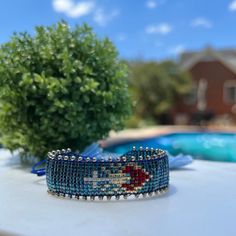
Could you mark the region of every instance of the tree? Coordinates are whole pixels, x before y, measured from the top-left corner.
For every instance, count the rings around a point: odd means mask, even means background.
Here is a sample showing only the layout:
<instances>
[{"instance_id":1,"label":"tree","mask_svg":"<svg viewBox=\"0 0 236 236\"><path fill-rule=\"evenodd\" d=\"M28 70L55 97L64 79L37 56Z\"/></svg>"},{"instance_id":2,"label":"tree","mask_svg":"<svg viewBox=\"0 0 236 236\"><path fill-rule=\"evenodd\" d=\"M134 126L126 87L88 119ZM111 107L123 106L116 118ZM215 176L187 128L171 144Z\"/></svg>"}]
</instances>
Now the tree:
<instances>
[{"instance_id":1,"label":"tree","mask_svg":"<svg viewBox=\"0 0 236 236\"><path fill-rule=\"evenodd\" d=\"M107 38L99 40L88 25L77 26L72 29L64 21L50 27L36 27L36 32L33 36L26 33L14 34L9 42L1 46L0 51L0 119L1 141L4 146L11 150L17 149L21 151L21 155L26 156L32 155L43 159L49 150L70 147L75 150L82 150L87 145L107 136L109 131L121 129L126 118L130 112L130 103L127 82L127 69L124 63L119 60L117 51L111 42Z\"/></svg>"},{"instance_id":2,"label":"tree","mask_svg":"<svg viewBox=\"0 0 236 236\"><path fill-rule=\"evenodd\" d=\"M163 115L169 113L180 97L188 93L191 87L191 80L189 75L185 72L181 71L177 64L171 61L167 61L158 63L154 62L136 62L128 63L131 71L129 81L133 98L136 102L134 114L138 117L145 119L152 119L156 121L161 122Z\"/></svg>"}]
</instances>

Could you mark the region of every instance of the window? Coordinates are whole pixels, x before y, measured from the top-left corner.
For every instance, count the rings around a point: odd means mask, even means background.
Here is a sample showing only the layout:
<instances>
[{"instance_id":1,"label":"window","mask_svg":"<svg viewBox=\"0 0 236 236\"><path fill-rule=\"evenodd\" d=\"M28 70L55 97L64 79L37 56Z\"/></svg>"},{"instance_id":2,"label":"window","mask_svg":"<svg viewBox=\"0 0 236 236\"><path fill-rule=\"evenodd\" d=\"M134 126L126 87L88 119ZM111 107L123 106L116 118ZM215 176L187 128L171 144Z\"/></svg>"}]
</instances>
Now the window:
<instances>
[{"instance_id":1,"label":"window","mask_svg":"<svg viewBox=\"0 0 236 236\"><path fill-rule=\"evenodd\" d=\"M236 82L234 81L227 81L224 86L224 98L225 102L230 103L236 103Z\"/></svg>"},{"instance_id":2,"label":"window","mask_svg":"<svg viewBox=\"0 0 236 236\"><path fill-rule=\"evenodd\" d=\"M185 104L190 105L194 105L197 101L197 86L194 82L193 84L190 92L187 96L185 96L184 100Z\"/></svg>"}]
</instances>

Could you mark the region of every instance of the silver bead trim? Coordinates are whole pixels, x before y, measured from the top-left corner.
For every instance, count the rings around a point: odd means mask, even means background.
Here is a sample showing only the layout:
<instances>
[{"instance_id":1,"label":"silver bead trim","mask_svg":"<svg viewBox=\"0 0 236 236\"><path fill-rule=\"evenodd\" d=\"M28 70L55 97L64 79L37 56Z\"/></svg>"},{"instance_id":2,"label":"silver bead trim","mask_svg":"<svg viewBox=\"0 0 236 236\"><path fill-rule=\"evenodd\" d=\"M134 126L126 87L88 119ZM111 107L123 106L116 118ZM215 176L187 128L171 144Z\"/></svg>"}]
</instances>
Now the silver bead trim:
<instances>
[{"instance_id":1,"label":"silver bead trim","mask_svg":"<svg viewBox=\"0 0 236 236\"><path fill-rule=\"evenodd\" d=\"M64 149L60 150L63 152L61 153L66 153L66 150Z\"/></svg>"},{"instance_id":2,"label":"silver bead trim","mask_svg":"<svg viewBox=\"0 0 236 236\"><path fill-rule=\"evenodd\" d=\"M151 160L157 159L166 156L166 152L160 149L149 148L147 147L146 146L145 151L150 153L149 154L145 157L141 155L138 157L133 156L129 157L123 156L124 157L119 157L115 159L114 159L110 156L107 161L102 158L99 159L95 157L88 157L85 159L84 159L81 157L80 157L76 160L80 161L84 160L88 162L90 161L97 162L104 162L106 161L111 162L115 161L118 162L122 161L127 162L125 161L130 161L134 162L134 161ZM63 155L71 152L71 149L69 148L65 149L59 150L54 150L50 152L48 152L48 158L52 160L54 159L61 160L69 160L73 161L77 158L74 156L70 157L66 156ZM143 151L143 147L142 146L138 149L141 151ZM136 151L136 147L134 145L133 150L134 151ZM150 152L151 150L151 155Z\"/></svg>"},{"instance_id":3,"label":"silver bead trim","mask_svg":"<svg viewBox=\"0 0 236 236\"><path fill-rule=\"evenodd\" d=\"M115 195L114 196L115 201L116 200L120 200L122 196L123 198L123 199L127 200L130 196L134 196L137 200L138 199L142 196L143 198L156 196L160 196L164 194L168 191L168 187L165 187L165 188L151 192L144 193L138 194L139 193ZM58 194L58 193L48 190L47 189L48 194L52 195L53 196L60 197L74 198L78 200L92 200L90 201L98 200L102 200L107 199L108 201L112 199L113 197L113 196L88 196L72 195L61 193Z\"/></svg>"}]
</instances>

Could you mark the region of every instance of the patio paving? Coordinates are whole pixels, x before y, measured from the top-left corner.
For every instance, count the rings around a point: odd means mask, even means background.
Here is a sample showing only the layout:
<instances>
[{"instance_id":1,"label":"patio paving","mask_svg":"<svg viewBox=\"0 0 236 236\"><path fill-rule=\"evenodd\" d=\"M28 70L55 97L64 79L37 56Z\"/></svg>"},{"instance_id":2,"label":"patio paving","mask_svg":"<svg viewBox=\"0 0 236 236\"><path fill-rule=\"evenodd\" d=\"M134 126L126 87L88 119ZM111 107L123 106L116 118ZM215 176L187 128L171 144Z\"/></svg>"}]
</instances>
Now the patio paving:
<instances>
[{"instance_id":1,"label":"patio paving","mask_svg":"<svg viewBox=\"0 0 236 236\"><path fill-rule=\"evenodd\" d=\"M85 236L90 235L114 236L127 235L166 236L172 235L191 236L210 236L208 235L220 236L225 235L230 236L234 236L236 231L235 225L236 205L236 189L235 185L236 175L236 163L226 163L202 161L195 161L187 167L181 170L171 171L170 178L170 189L168 193L158 198L150 198L138 200L109 201L111 202L100 201L91 202L57 198L47 195L46 188L45 177L38 177L29 173L29 169L20 167L18 158L11 158L11 154L7 151L1 149L0 154L0 236L2 231L14 233L18 235L41 235L81 235Z\"/></svg>"}]
</instances>

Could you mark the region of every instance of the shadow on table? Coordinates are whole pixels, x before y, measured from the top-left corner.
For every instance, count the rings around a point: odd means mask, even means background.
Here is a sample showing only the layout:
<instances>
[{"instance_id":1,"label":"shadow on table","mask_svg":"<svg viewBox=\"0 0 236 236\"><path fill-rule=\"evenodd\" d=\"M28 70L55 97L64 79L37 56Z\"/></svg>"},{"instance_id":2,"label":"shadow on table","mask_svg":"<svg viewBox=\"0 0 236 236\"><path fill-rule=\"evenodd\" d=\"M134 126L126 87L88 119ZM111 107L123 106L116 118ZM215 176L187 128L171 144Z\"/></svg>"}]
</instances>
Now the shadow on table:
<instances>
[{"instance_id":1,"label":"shadow on table","mask_svg":"<svg viewBox=\"0 0 236 236\"><path fill-rule=\"evenodd\" d=\"M46 184L46 176L37 177L35 174L36 178L33 182L33 184L38 185L45 185L45 186L47 189Z\"/></svg>"},{"instance_id":2,"label":"shadow on table","mask_svg":"<svg viewBox=\"0 0 236 236\"><path fill-rule=\"evenodd\" d=\"M30 172L30 170L32 167L37 161L33 159L31 159L25 160L19 157L18 153L15 152L11 153L10 151L6 150L2 151L1 149L0 154L7 158L3 166L12 168L13 169L18 169L26 172Z\"/></svg>"},{"instance_id":3,"label":"shadow on table","mask_svg":"<svg viewBox=\"0 0 236 236\"><path fill-rule=\"evenodd\" d=\"M183 166L185 167L175 168L177 169L171 169L171 172L186 171L195 171L195 169L193 168L187 167Z\"/></svg>"},{"instance_id":4,"label":"shadow on table","mask_svg":"<svg viewBox=\"0 0 236 236\"><path fill-rule=\"evenodd\" d=\"M18 234L16 234L4 231L0 230L0 236L21 236Z\"/></svg>"}]
</instances>

